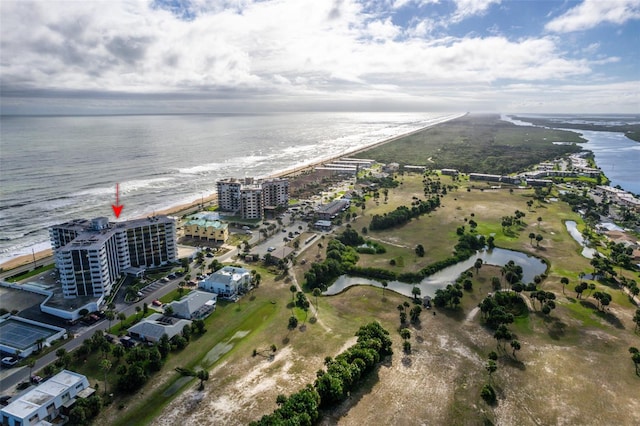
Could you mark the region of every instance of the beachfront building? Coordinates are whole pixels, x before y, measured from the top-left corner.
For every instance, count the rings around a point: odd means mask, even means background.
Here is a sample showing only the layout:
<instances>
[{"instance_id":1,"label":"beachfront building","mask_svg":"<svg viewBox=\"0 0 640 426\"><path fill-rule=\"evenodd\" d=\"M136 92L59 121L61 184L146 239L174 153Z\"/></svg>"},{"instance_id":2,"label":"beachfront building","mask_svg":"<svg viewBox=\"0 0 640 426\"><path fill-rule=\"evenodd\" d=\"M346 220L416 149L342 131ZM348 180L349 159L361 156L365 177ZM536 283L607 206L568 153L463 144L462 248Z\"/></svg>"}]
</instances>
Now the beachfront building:
<instances>
[{"instance_id":1,"label":"beachfront building","mask_svg":"<svg viewBox=\"0 0 640 426\"><path fill-rule=\"evenodd\" d=\"M269 210L273 210L277 208L287 208L289 200L289 183L287 179L280 178L261 181L255 181L251 178L246 178L241 180L230 178L232 179L221 180L217 182L217 192L219 209L225 212L229 212L239 216L242 219L263 219L265 208Z\"/></svg>"},{"instance_id":2,"label":"beachfront building","mask_svg":"<svg viewBox=\"0 0 640 426\"><path fill-rule=\"evenodd\" d=\"M64 298L71 299L82 296L89 296L101 298L108 295L120 275L130 268L144 268L163 265L175 260L177 252L175 230L175 219L164 216L113 223L109 223L108 218L100 217L90 221L78 220L50 227L51 242L54 252L55 262L58 269Z\"/></svg>"},{"instance_id":3,"label":"beachfront building","mask_svg":"<svg viewBox=\"0 0 640 426\"><path fill-rule=\"evenodd\" d=\"M241 189L241 204L240 217L243 219L262 219L264 212L263 196L262 189L259 185L249 185L251 186L246 186Z\"/></svg>"},{"instance_id":4,"label":"beachfront building","mask_svg":"<svg viewBox=\"0 0 640 426\"><path fill-rule=\"evenodd\" d=\"M221 180L216 183L217 189L217 195L219 208L221 211L236 212L240 210L240 191L244 182L236 179L230 178L232 179Z\"/></svg>"},{"instance_id":5,"label":"beachfront building","mask_svg":"<svg viewBox=\"0 0 640 426\"><path fill-rule=\"evenodd\" d=\"M251 275L249 271L243 268L230 266L226 266L212 274L204 280L200 281L199 286L200 289L210 292L215 293L219 296L228 298L236 295L242 289L248 288L251 282Z\"/></svg>"},{"instance_id":6,"label":"beachfront building","mask_svg":"<svg viewBox=\"0 0 640 426\"><path fill-rule=\"evenodd\" d=\"M265 208L286 208L289 203L289 181L286 179L279 178L277 179L273 179L262 181L261 183L263 198L263 203Z\"/></svg>"},{"instance_id":7,"label":"beachfront building","mask_svg":"<svg viewBox=\"0 0 640 426\"><path fill-rule=\"evenodd\" d=\"M20 426L64 424L66 416L79 398L87 398L96 391L89 386L88 379L83 375L67 370L62 371L22 395L0 410L1 421L3 426Z\"/></svg>"},{"instance_id":8,"label":"beachfront building","mask_svg":"<svg viewBox=\"0 0 640 426\"><path fill-rule=\"evenodd\" d=\"M227 241L229 234L228 224L222 222L218 220L209 220L205 218L198 219L192 219L183 224L183 230L185 236L223 243Z\"/></svg>"}]
</instances>

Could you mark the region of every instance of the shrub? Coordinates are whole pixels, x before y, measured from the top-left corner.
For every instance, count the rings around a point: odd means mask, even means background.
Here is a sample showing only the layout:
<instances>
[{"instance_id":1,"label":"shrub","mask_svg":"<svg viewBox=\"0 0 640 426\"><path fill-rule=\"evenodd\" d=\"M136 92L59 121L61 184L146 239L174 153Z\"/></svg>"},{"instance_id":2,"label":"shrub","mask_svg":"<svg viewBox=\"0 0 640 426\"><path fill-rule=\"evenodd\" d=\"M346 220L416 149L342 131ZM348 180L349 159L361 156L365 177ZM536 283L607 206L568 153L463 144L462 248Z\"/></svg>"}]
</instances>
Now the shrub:
<instances>
[{"instance_id":1,"label":"shrub","mask_svg":"<svg viewBox=\"0 0 640 426\"><path fill-rule=\"evenodd\" d=\"M490 405L494 405L496 403L497 399L496 393L492 386L489 384L485 384L481 390L481 396L484 401L488 404Z\"/></svg>"}]
</instances>

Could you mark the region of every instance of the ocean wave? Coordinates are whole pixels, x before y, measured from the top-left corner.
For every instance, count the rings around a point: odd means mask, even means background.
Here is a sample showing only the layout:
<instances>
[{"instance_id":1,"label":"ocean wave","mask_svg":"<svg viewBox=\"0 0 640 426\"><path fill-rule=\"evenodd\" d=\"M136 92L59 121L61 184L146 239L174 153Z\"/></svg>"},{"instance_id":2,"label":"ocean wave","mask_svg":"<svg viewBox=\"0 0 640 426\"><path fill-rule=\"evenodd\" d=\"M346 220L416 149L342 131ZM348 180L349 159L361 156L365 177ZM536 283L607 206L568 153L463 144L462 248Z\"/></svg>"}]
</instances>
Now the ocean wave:
<instances>
[{"instance_id":1,"label":"ocean wave","mask_svg":"<svg viewBox=\"0 0 640 426\"><path fill-rule=\"evenodd\" d=\"M221 163L211 163L195 166L182 168L178 168L177 171L181 174L193 175L198 174L203 174L218 170L225 166Z\"/></svg>"}]
</instances>

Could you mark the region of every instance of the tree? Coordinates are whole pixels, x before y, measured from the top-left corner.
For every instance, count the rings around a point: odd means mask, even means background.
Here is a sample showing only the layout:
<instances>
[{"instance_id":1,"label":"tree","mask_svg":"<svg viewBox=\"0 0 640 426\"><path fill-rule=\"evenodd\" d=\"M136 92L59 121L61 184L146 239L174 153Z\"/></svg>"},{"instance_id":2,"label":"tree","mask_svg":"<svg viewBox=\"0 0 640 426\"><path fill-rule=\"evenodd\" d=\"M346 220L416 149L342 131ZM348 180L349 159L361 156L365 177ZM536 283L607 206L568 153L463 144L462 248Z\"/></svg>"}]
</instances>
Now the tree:
<instances>
[{"instance_id":1,"label":"tree","mask_svg":"<svg viewBox=\"0 0 640 426\"><path fill-rule=\"evenodd\" d=\"M406 328L402 328L400 331L400 335L403 340L407 340L410 339L411 335L411 334L410 330Z\"/></svg>"},{"instance_id":2,"label":"tree","mask_svg":"<svg viewBox=\"0 0 640 426\"><path fill-rule=\"evenodd\" d=\"M636 310L636 311L633 318L633 322L635 323L634 331L637 331L640 326L640 308Z\"/></svg>"},{"instance_id":3,"label":"tree","mask_svg":"<svg viewBox=\"0 0 640 426\"><path fill-rule=\"evenodd\" d=\"M200 370L196 373L196 377L200 380L199 390L202 391L204 388L204 382L209 380L209 372L206 370Z\"/></svg>"},{"instance_id":4,"label":"tree","mask_svg":"<svg viewBox=\"0 0 640 426\"><path fill-rule=\"evenodd\" d=\"M122 312L121 311L118 315L118 318L120 322L120 329L122 329L124 325L123 324L124 320L126 320L126 315Z\"/></svg>"},{"instance_id":5,"label":"tree","mask_svg":"<svg viewBox=\"0 0 640 426\"><path fill-rule=\"evenodd\" d=\"M294 284L292 284L289 288L289 289L292 294L292 302L294 301L294 297L297 291L297 286Z\"/></svg>"},{"instance_id":6,"label":"tree","mask_svg":"<svg viewBox=\"0 0 640 426\"><path fill-rule=\"evenodd\" d=\"M414 300L417 300L418 296L422 295L421 294L421 290L419 287L415 286L412 289L412 294L414 298Z\"/></svg>"},{"instance_id":7,"label":"tree","mask_svg":"<svg viewBox=\"0 0 640 426\"><path fill-rule=\"evenodd\" d=\"M29 369L29 376L31 379L32 375L32 370L35 366L36 362L36 360L32 358L28 361L27 365Z\"/></svg>"},{"instance_id":8,"label":"tree","mask_svg":"<svg viewBox=\"0 0 640 426\"><path fill-rule=\"evenodd\" d=\"M114 311L110 310L107 310L105 313L105 317L108 321L108 325L109 331L111 328L111 324L114 319L115 319L115 315Z\"/></svg>"},{"instance_id":9,"label":"tree","mask_svg":"<svg viewBox=\"0 0 640 426\"><path fill-rule=\"evenodd\" d=\"M478 275L479 271L483 264L483 260L481 258L477 258L474 264L474 268L476 269L476 275Z\"/></svg>"},{"instance_id":10,"label":"tree","mask_svg":"<svg viewBox=\"0 0 640 426\"><path fill-rule=\"evenodd\" d=\"M560 281L561 281L562 286L563 294L565 294L565 288L569 283L569 279L566 277L562 277Z\"/></svg>"},{"instance_id":11,"label":"tree","mask_svg":"<svg viewBox=\"0 0 640 426\"><path fill-rule=\"evenodd\" d=\"M320 288L317 288L317 287L313 289L312 294L315 298L316 304L316 310L318 310L318 296L322 295L321 294L321 292Z\"/></svg>"},{"instance_id":12,"label":"tree","mask_svg":"<svg viewBox=\"0 0 640 426\"><path fill-rule=\"evenodd\" d=\"M501 289L501 285L500 278L496 276L493 276L491 280L493 290L496 291L500 290Z\"/></svg>"},{"instance_id":13,"label":"tree","mask_svg":"<svg viewBox=\"0 0 640 426\"><path fill-rule=\"evenodd\" d=\"M519 341L517 340L512 340L510 344L513 350L512 353L514 359L517 359L516 355L516 351L518 351L521 349L521 345Z\"/></svg>"},{"instance_id":14,"label":"tree","mask_svg":"<svg viewBox=\"0 0 640 426\"><path fill-rule=\"evenodd\" d=\"M497 341L497 347L500 347L500 341L502 340L504 341L502 349L505 350L506 342L512 339L512 334L507 328L505 324L501 324L495 332L494 337Z\"/></svg>"},{"instance_id":15,"label":"tree","mask_svg":"<svg viewBox=\"0 0 640 426\"><path fill-rule=\"evenodd\" d=\"M486 403L491 405L495 404L495 403L497 399L496 393L492 386L489 384L485 384L481 390L481 396Z\"/></svg>"},{"instance_id":16,"label":"tree","mask_svg":"<svg viewBox=\"0 0 640 426\"><path fill-rule=\"evenodd\" d=\"M420 257L424 257L425 253L425 250L422 244L418 244L415 249L415 251L416 255Z\"/></svg>"},{"instance_id":17,"label":"tree","mask_svg":"<svg viewBox=\"0 0 640 426\"><path fill-rule=\"evenodd\" d=\"M298 323L298 319L294 316L293 315L289 318L288 323L288 329L291 330L295 329L297 327Z\"/></svg>"},{"instance_id":18,"label":"tree","mask_svg":"<svg viewBox=\"0 0 640 426\"><path fill-rule=\"evenodd\" d=\"M174 310L172 306L171 305L167 305L164 310L164 315L167 316L173 316L174 312Z\"/></svg>"},{"instance_id":19,"label":"tree","mask_svg":"<svg viewBox=\"0 0 640 426\"><path fill-rule=\"evenodd\" d=\"M631 357L635 367L636 373L636 375L640 375L639 364L640 366L640 350L639 350L635 347L631 347L630 346L629 351L631 353Z\"/></svg>"},{"instance_id":20,"label":"tree","mask_svg":"<svg viewBox=\"0 0 640 426\"><path fill-rule=\"evenodd\" d=\"M135 307L136 315L139 315L142 310L143 309L139 306L137 306Z\"/></svg>"},{"instance_id":21,"label":"tree","mask_svg":"<svg viewBox=\"0 0 640 426\"><path fill-rule=\"evenodd\" d=\"M487 363L486 367L485 367L489 374L490 379L495 371L497 371L497 365L494 359L489 359Z\"/></svg>"},{"instance_id":22,"label":"tree","mask_svg":"<svg viewBox=\"0 0 640 426\"><path fill-rule=\"evenodd\" d=\"M543 236L541 234L537 234L535 238L537 242L537 247L539 247L539 243L543 240Z\"/></svg>"},{"instance_id":23,"label":"tree","mask_svg":"<svg viewBox=\"0 0 640 426\"><path fill-rule=\"evenodd\" d=\"M381 283L381 284L383 288L383 292L382 295L384 299L384 297L385 290L388 286L388 282L386 280L382 280Z\"/></svg>"},{"instance_id":24,"label":"tree","mask_svg":"<svg viewBox=\"0 0 640 426\"><path fill-rule=\"evenodd\" d=\"M537 220L538 230L540 226L540 224L542 221L543 220L542 217L538 217Z\"/></svg>"},{"instance_id":25,"label":"tree","mask_svg":"<svg viewBox=\"0 0 640 426\"><path fill-rule=\"evenodd\" d=\"M419 318L422 311L422 308L419 306L421 305L416 305L410 310L410 314L411 322L415 323L419 322Z\"/></svg>"},{"instance_id":26,"label":"tree","mask_svg":"<svg viewBox=\"0 0 640 426\"><path fill-rule=\"evenodd\" d=\"M112 354L116 360L119 360L125 354L125 350L123 346L121 345L115 345L112 351Z\"/></svg>"},{"instance_id":27,"label":"tree","mask_svg":"<svg viewBox=\"0 0 640 426\"><path fill-rule=\"evenodd\" d=\"M532 243L536 236L536 234L532 232L531 231L528 236L530 240L530 245L532 246L533 244Z\"/></svg>"},{"instance_id":28,"label":"tree","mask_svg":"<svg viewBox=\"0 0 640 426\"><path fill-rule=\"evenodd\" d=\"M100 368L104 374L104 389L105 396L107 393L107 375L110 370L112 367L112 362L108 359L105 358L100 361Z\"/></svg>"}]
</instances>

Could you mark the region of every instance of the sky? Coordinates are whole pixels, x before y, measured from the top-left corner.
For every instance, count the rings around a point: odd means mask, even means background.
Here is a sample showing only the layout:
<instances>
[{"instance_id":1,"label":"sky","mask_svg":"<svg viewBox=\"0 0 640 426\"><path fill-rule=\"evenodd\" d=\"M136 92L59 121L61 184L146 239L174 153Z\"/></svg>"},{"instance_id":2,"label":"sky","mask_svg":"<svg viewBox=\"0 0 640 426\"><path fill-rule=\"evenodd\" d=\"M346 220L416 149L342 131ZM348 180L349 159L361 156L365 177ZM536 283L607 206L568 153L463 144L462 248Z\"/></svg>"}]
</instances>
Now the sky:
<instances>
[{"instance_id":1,"label":"sky","mask_svg":"<svg viewBox=\"0 0 640 426\"><path fill-rule=\"evenodd\" d=\"M6 114L196 113L221 112L326 111L392 111L542 113L640 113L640 0L585 0L581 1L507 0L243 0L56 1L1 0L0 5L0 113Z\"/></svg>"}]
</instances>

